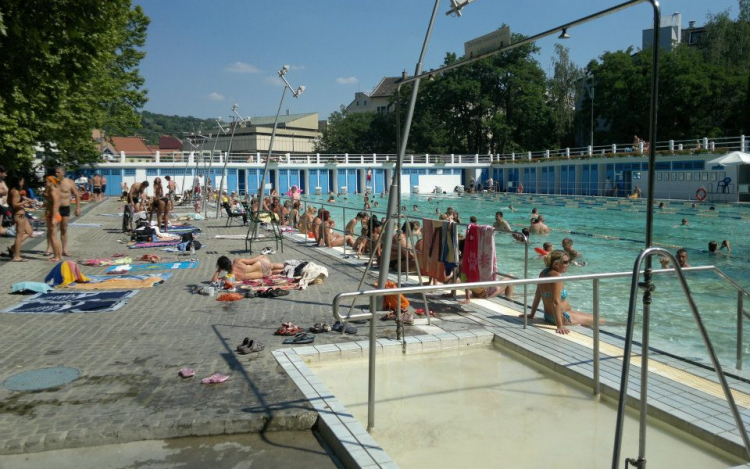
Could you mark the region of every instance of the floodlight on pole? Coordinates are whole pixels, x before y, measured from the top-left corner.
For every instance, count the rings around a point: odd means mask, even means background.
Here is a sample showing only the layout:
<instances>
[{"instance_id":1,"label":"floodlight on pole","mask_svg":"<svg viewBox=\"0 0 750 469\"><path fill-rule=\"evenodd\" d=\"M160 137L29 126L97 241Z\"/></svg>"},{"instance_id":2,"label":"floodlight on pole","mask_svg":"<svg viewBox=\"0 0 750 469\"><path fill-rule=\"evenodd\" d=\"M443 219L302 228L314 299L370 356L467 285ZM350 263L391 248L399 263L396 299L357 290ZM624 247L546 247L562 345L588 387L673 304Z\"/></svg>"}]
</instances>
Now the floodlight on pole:
<instances>
[{"instance_id":1,"label":"floodlight on pole","mask_svg":"<svg viewBox=\"0 0 750 469\"><path fill-rule=\"evenodd\" d=\"M463 8L474 0L467 0L460 2L457 0L451 0L451 8L446 13L446 17L454 14L458 17L462 16L461 11Z\"/></svg>"},{"instance_id":2,"label":"floodlight on pole","mask_svg":"<svg viewBox=\"0 0 750 469\"><path fill-rule=\"evenodd\" d=\"M279 70L278 74L284 83L284 86L281 97L270 139L268 151L265 162L264 169L262 174L258 191L257 207L255 211L256 218L262 206L263 196L265 187L266 176L269 171L269 167L271 160L273 148L280 114L287 89L291 90L293 97L298 98L304 91L306 86L300 86L295 90L285 77L290 68L290 65L285 65ZM250 224L248 230L248 238L251 230L256 224Z\"/></svg>"},{"instance_id":3,"label":"floodlight on pole","mask_svg":"<svg viewBox=\"0 0 750 469\"><path fill-rule=\"evenodd\" d=\"M559 34L558 39L569 39L570 37L567 32L567 28L563 28L560 35Z\"/></svg>"}]
</instances>

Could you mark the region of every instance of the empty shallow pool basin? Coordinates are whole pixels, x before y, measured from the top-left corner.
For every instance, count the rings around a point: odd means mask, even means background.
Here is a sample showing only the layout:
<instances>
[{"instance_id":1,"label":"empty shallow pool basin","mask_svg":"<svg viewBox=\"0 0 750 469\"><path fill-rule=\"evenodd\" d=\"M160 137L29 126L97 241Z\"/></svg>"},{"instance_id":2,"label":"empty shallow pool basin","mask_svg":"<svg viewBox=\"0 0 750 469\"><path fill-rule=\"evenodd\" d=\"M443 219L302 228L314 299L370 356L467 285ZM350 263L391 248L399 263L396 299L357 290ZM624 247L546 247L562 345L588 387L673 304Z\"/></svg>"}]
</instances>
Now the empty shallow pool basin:
<instances>
[{"instance_id":1,"label":"empty shallow pool basin","mask_svg":"<svg viewBox=\"0 0 750 469\"><path fill-rule=\"evenodd\" d=\"M610 467L614 440L616 408L613 402L605 398L598 402L591 394L591 390L559 376L520 357L495 348L476 347L453 352L378 357L377 365L375 427L371 435L400 467L407 469L446 467L579 468ZM743 462L691 436L649 418L646 456L650 467L671 467L707 469L733 467ZM311 367L317 376L364 427L367 422L367 360L340 360L313 363ZM636 413L630 412L625 421L622 457L638 457L638 423Z\"/></svg>"}]
</instances>

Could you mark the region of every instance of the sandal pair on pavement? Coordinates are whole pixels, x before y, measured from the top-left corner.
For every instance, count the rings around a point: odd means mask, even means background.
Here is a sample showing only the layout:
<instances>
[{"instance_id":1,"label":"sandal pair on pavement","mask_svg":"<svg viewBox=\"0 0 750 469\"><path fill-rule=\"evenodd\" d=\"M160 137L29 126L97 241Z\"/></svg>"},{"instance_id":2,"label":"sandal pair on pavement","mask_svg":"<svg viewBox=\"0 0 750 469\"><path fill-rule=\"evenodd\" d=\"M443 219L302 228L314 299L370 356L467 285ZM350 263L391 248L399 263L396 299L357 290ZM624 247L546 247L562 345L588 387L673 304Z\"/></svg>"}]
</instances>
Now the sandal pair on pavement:
<instances>
[{"instance_id":1,"label":"sandal pair on pavement","mask_svg":"<svg viewBox=\"0 0 750 469\"><path fill-rule=\"evenodd\" d=\"M302 328L290 322L284 323L273 333L276 335L288 336L292 336L304 331L302 329Z\"/></svg>"},{"instance_id":2,"label":"sandal pair on pavement","mask_svg":"<svg viewBox=\"0 0 750 469\"><path fill-rule=\"evenodd\" d=\"M283 341L283 344L308 344L314 342L315 336L309 333L305 332L301 332L292 337L288 338Z\"/></svg>"},{"instance_id":3,"label":"sandal pair on pavement","mask_svg":"<svg viewBox=\"0 0 750 469\"><path fill-rule=\"evenodd\" d=\"M229 376L220 373L216 373L212 375L201 380L201 384L209 384L222 383L228 380ZM196 372L191 368L182 368L178 373L180 377L185 378L190 378L195 376Z\"/></svg>"}]
</instances>

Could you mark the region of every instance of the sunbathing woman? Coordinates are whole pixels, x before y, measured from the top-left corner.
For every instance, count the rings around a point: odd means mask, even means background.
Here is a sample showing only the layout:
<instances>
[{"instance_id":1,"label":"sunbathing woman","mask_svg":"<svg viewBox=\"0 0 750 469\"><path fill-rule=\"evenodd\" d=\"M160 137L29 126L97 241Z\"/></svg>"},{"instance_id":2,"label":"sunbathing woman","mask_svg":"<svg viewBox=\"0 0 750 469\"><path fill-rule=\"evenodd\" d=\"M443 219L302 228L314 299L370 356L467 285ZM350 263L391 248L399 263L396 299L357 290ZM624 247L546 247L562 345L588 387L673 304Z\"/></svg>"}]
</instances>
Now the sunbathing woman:
<instances>
[{"instance_id":1,"label":"sunbathing woman","mask_svg":"<svg viewBox=\"0 0 750 469\"><path fill-rule=\"evenodd\" d=\"M24 262L27 260L21 257L21 244L32 235L32 228L26 217L26 212L22 200L21 192L25 186L25 181L23 177L17 177L13 176L7 179L7 185L9 188L8 199L8 203L11 209L16 227L16 238L13 247L9 247L8 251L11 256L11 260L15 262Z\"/></svg>"},{"instance_id":2,"label":"sunbathing woman","mask_svg":"<svg viewBox=\"0 0 750 469\"><path fill-rule=\"evenodd\" d=\"M303 217L301 219L299 223L298 229L307 237L309 237L309 233L312 232L313 222L315 218L315 207L311 206L308 206Z\"/></svg>"},{"instance_id":3,"label":"sunbathing woman","mask_svg":"<svg viewBox=\"0 0 750 469\"><path fill-rule=\"evenodd\" d=\"M533 318L541 300L544 307L544 321L555 326L557 334L567 334L571 331L564 326L578 324L590 326L594 323L591 315L573 310L567 299L568 293L563 287L563 281L549 284L538 284L530 312L527 317ZM543 258L547 267L540 273L539 278L554 277L560 277L567 271L570 261L566 251L554 250ZM604 324L604 320L600 320L600 324Z\"/></svg>"},{"instance_id":4,"label":"sunbathing woman","mask_svg":"<svg viewBox=\"0 0 750 469\"><path fill-rule=\"evenodd\" d=\"M345 242L349 246L354 247L355 243L354 237L348 234L344 235L334 232L334 220L330 218L330 214L327 210L324 214L325 220L324 225L325 234L324 238L326 247L336 247L343 246Z\"/></svg>"},{"instance_id":5,"label":"sunbathing woman","mask_svg":"<svg viewBox=\"0 0 750 469\"><path fill-rule=\"evenodd\" d=\"M215 282L222 276L222 272L235 277L237 281L257 279L268 277L274 274L278 274L283 271L284 265L280 263L272 263L268 257L261 255L249 259L237 258L232 262L227 256L221 256L217 261L217 269L211 281Z\"/></svg>"},{"instance_id":6,"label":"sunbathing woman","mask_svg":"<svg viewBox=\"0 0 750 469\"><path fill-rule=\"evenodd\" d=\"M316 244L318 245L322 245L321 241L322 235L323 230L321 228L323 224L323 218L325 210L321 207L318 211L317 215L313 218L311 230L314 235Z\"/></svg>"}]
</instances>

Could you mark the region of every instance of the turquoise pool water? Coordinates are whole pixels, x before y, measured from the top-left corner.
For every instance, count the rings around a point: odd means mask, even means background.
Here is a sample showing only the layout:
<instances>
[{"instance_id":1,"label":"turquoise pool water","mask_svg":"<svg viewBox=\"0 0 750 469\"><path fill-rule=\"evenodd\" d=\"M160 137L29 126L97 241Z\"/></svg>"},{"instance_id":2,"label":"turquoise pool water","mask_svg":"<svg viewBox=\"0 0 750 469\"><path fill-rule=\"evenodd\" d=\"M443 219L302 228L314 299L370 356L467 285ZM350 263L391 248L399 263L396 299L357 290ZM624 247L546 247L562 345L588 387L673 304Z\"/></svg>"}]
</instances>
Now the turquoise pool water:
<instances>
[{"instance_id":1,"label":"turquoise pool water","mask_svg":"<svg viewBox=\"0 0 750 469\"><path fill-rule=\"evenodd\" d=\"M450 206L459 211L462 223L468 223L470 215L476 216L480 224L493 224L495 211L501 211L514 229L519 230L529 224L532 208L537 208L552 231L549 235L531 235L531 247L540 247L548 240L560 249L563 237L570 237L588 265L581 267L570 266L569 275L601 272L632 271L635 259L644 246L646 215L645 200L518 194L432 196L403 194L402 201L411 216L434 217L436 208L443 212ZM712 211L709 204L700 204L693 209L690 202L668 201L663 209L654 208L654 244L668 249L673 253L680 247L687 248L690 266L715 265L746 290L750 288L750 242L745 235L750 227L750 207L717 204ZM710 362L684 296L674 276L658 276L652 306L651 345L667 352L701 362ZM730 370L735 368L737 292L712 272L688 274L688 283L724 368ZM614 323L622 323L626 320L630 285L629 279L601 281L600 290L600 312L605 319ZM524 248L508 235L499 233L495 236L499 271L523 278ZM592 282L566 283L574 309L588 312L592 311ZM346 207L346 220L351 219L362 206L362 195L338 198L337 207ZM720 242L724 239L731 240L732 255L707 253L707 246L710 239ZM529 250L529 277L537 277L544 265L535 251ZM340 229L345 223L342 209L328 208ZM606 326L602 329L623 336L625 328L621 326ZM743 345L744 361L750 360L750 340L745 340ZM372 210L384 209L387 201L376 196L380 206ZM326 198L313 196L308 199L314 204ZM688 226L680 226L683 218L688 218ZM419 212L411 211L414 204L418 204ZM530 302L534 292L530 289Z\"/></svg>"}]
</instances>

